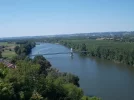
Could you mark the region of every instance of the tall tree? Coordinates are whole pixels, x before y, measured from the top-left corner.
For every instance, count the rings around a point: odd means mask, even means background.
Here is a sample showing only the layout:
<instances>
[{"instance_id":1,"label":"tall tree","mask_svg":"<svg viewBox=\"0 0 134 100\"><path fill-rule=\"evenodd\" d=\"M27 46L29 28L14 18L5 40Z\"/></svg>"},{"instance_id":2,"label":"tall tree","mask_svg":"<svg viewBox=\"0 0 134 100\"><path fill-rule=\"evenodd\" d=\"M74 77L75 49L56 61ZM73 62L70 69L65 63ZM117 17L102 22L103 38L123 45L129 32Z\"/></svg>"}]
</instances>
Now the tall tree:
<instances>
[{"instance_id":1,"label":"tall tree","mask_svg":"<svg viewBox=\"0 0 134 100\"><path fill-rule=\"evenodd\" d=\"M83 45L82 43L80 48L82 48L80 50L82 55L86 55L87 53L87 48L85 44L84 42Z\"/></svg>"},{"instance_id":2,"label":"tall tree","mask_svg":"<svg viewBox=\"0 0 134 100\"><path fill-rule=\"evenodd\" d=\"M2 52L0 50L0 58L2 58Z\"/></svg>"}]
</instances>

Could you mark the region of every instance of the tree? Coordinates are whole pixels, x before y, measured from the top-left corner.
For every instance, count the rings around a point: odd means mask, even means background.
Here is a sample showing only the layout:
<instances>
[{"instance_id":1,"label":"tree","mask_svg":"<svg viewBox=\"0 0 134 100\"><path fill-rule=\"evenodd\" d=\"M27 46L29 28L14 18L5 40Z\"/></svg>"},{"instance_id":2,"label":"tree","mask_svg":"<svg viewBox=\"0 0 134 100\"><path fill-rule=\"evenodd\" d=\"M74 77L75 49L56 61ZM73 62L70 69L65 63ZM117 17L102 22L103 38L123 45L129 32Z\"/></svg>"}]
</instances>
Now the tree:
<instances>
[{"instance_id":1,"label":"tree","mask_svg":"<svg viewBox=\"0 0 134 100\"><path fill-rule=\"evenodd\" d=\"M79 87L79 80L78 76L73 75L69 73L64 73L66 74L63 74L67 83L71 83Z\"/></svg>"},{"instance_id":2,"label":"tree","mask_svg":"<svg viewBox=\"0 0 134 100\"><path fill-rule=\"evenodd\" d=\"M45 100L43 98L38 92L34 91L31 98L29 99L32 100Z\"/></svg>"},{"instance_id":3,"label":"tree","mask_svg":"<svg viewBox=\"0 0 134 100\"><path fill-rule=\"evenodd\" d=\"M66 99L64 100L80 100L81 99L83 95L83 91L79 88L72 84L66 84L62 86L64 87L62 88L66 89L64 90L66 95Z\"/></svg>"},{"instance_id":4,"label":"tree","mask_svg":"<svg viewBox=\"0 0 134 100\"><path fill-rule=\"evenodd\" d=\"M82 100L102 100L100 98L94 97L83 96L81 99Z\"/></svg>"},{"instance_id":5,"label":"tree","mask_svg":"<svg viewBox=\"0 0 134 100\"><path fill-rule=\"evenodd\" d=\"M3 100L13 100L13 98L14 94L12 85L4 82L0 82L0 99Z\"/></svg>"},{"instance_id":6,"label":"tree","mask_svg":"<svg viewBox=\"0 0 134 100\"><path fill-rule=\"evenodd\" d=\"M14 49L16 54L20 54L19 53L18 51L20 47L18 46L17 45Z\"/></svg>"},{"instance_id":7,"label":"tree","mask_svg":"<svg viewBox=\"0 0 134 100\"><path fill-rule=\"evenodd\" d=\"M51 67L50 61L49 63L42 55L38 55L34 57L33 62L39 64L40 65L40 69L39 73L42 74L47 74L46 68L47 69Z\"/></svg>"},{"instance_id":8,"label":"tree","mask_svg":"<svg viewBox=\"0 0 134 100\"><path fill-rule=\"evenodd\" d=\"M0 58L2 58L2 52L0 50Z\"/></svg>"},{"instance_id":9,"label":"tree","mask_svg":"<svg viewBox=\"0 0 134 100\"><path fill-rule=\"evenodd\" d=\"M35 47L35 42L31 42L27 41L25 42L23 44L23 42L19 45L21 46L16 46L14 49L16 53L16 54L20 55L21 54L28 55L31 51L32 48Z\"/></svg>"},{"instance_id":10,"label":"tree","mask_svg":"<svg viewBox=\"0 0 134 100\"><path fill-rule=\"evenodd\" d=\"M0 63L0 78L4 79L6 77L8 70L9 69L6 69L4 64Z\"/></svg>"},{"instance_id":11,"label":"tree","mask_svg":"<svg viewBox=\"0 0 134 100\"><path fill-rule=\"evenodd\" d=\"M87 49L85 43L83 43L82 45L81 43L80 52L81 50L81 55L86 55L87 53Z\"/></svg>"},{"instance_id":12,"label":"tree","mask_svg":"<svg viewBox=\"0 0 134 100\"><path fill-rule=\"evenodd\" d=\"M2 48L5 48L5 46L2 46Z\"/></svg>"}]
</instances>

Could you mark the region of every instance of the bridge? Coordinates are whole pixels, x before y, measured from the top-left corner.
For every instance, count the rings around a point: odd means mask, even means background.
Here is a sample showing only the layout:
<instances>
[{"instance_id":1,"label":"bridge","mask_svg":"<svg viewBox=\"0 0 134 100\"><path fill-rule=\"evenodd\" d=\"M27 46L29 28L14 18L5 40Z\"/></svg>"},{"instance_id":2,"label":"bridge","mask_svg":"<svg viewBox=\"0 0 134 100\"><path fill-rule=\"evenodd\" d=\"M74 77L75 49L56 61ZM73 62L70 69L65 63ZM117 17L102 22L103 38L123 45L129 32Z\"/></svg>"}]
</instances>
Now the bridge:
<instances>
[{"instance_id":1,"label":"bridge","mask_svg":"<svg viewBox=\"0 0 134 100\"><path fill-rule=\"evenodd\" d=\"M52 55L65 54L70 54L70 56L73 56L74 51L73 50L71 47L71 50L68 52L59 52L47 53L39 54L39 53L34 55L30 55L30 56L43 55ZM82 53L87 52L89 51L75 51L77 53Z\"/></svg>"}]
</instances>

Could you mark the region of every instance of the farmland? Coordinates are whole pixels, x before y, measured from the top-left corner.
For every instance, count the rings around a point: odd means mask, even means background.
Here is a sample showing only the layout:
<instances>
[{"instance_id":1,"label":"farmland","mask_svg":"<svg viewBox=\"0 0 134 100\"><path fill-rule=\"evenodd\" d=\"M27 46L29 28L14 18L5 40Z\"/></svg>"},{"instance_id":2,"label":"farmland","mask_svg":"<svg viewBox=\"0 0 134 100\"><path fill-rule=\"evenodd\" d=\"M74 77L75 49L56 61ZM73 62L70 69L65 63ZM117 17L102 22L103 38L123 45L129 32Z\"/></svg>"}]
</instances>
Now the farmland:
<instances>
[{"instance_id":1,"label":"farmland","mask_svg":"<svg viewBox=\"0 0 134 100\"><path fill-rule=\"evenodd\" d=\"M2 53L2 57L11 58L15 56L16 56L16 54L14 50L14 49L16 45L16 44L12 42L13 43L7 42L0 42L0 46L1 48L0 49Z\"/></svg>"}]
</instances>

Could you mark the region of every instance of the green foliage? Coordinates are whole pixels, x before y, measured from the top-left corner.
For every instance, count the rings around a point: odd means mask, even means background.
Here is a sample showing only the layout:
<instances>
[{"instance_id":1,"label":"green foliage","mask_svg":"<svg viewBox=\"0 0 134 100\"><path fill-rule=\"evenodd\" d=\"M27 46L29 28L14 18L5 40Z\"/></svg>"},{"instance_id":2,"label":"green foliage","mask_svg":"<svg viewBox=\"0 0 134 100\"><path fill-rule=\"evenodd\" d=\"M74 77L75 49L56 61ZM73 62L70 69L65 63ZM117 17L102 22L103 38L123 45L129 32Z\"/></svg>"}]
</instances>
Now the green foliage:
<instances>
[{"instance_id":1,"label":"green foliage","mask_svg":"<svg viewBox=\"0 0 134 100\"><path fill-rule=\"evenodd\" d=\"M81 52L82 50L81 55L86 55L88 53L86 52L87 50L85 43L82 44L78 47L77 48L81 47L80 50Z\"/></svg>"},{"instance_id":2,"label":"green foliage","mask_svg":"<svg viewBox=\"0 0 134 100\"><path fill-rule=\"evenodd\" d=\"M102 100L100 98L94 97L90 97L84 96L80 99L83 100Z\"/></svg>"},{"instance_id":3,"label":"green foliage","mask_svg":"<svg viewBox=\"0 0 134 100\"><path fill-rule=\"evenodd\" d=\"M20 53L19 48L19 46L16 46L14 49L17 55L18 54Z\"/></svg>"},{"instance_id":4,"label":"green foliage","mask_svg":"<svg viewBox=\"0 0 134 100\"><path fill-rule=\"evenodd\" d=\"M2 58L2 52L0 50L0 58Z\"/></svg>"},{"instance_id":5,"label":"green foliage","mask_svg":"<svg viewBox=\"0 0 134 100\"><path fill-rule=\"evenodd\" d=\"M91 56L100 58L110 60L117 62L123 63L126 64L133 66L134 66L134 43L117 41L107 40L91 40L87 39L79 40L78 39L72 40L68 40L64 39L66 40L60 40L59 42L64 45L70 48L72 47L75 51L76 52L83 51L87 51L86 53L84 52L81 53L86 56Z\"/></svg>"},{"instance_id":6,"label":"green foliage","mask_svg":"<svg viewBox=\"0 0 134 100\"><path fill-rule=\"evenodd\" d=\"M46 68L47 69L51 67L50 61L49 63L42 55L37 55L39 56L35 56L33 60L33 62L39 64L40 65L40 69L39 73L42 74L47 74Z\"/></svg>"},{"instance_id":7,"label":"green foliage","mask_svg":"<svg viewBox=\"0 0 134 100\"><path fill-rule=\"evenodd\" d=\"M21 55L28 55L31 51L32 48L35 47L35 42L30 42L26 41L26 42L20 44L20 46L16 46L14 49L16 53L16 54Z\"/></svg>"},{"instance_id":8,"label":"green foliage","mask_svg":"<svg viewBox=\"0 0 134 100\"><path fill-rule=\"evenodd\" d=\"M25 60L16 60L16 64L17 68L15 69L9 69L3 66L5 65L1 64L0 65L0 100L81 100L82 96L83 97L83 90L77 87L78 85L79 78L77 76L67 73L62 73L55 69L51 68L51 64L42 56L38 55L40 56L36 56L32 61L32 59L28 60L24 59ZM39 72L42 70L42 73Z\"/></svg>"},{"instance_id":9,"label":"green foliage","mask_svg":"<svg viewBox=\"0 0 134 100\"><path fill-rule=\"evenodd\" d=\"M2 79L6 77L8 71L9 70L3 67L5 67L4 64L0 63L0 78L2 78Z\"/></svg>"},{"instance_id":10,"label":"green foliage","mask_svg":"<svg viewBox=\"0 0 134 100\"><path fill-rule=\"evenodd\" d=\"M31 100L43 100L43 98L38 92L34 91L30 99Z\"/></svg>"},{"instance_id":11,"label":"green foliage","mask_svg":"<svg viewBox=\"0 0 134 100\"><path fill-rule=\"evenodd\" d=\"M0 100L12 100L12 99L14 95L13 87L11 86L12 85L4 82L0 82Z\"/></svg>"},{"instance_id":12,"label":"green foliage","mask_svg":"<svg viewBox=\"0 0 134 100\"><path fill-rule=\"evenodd\" d=\"M78 76L73 75L69 73L64 73L63 75L66 82L71 83L79 87L79 82L78 84L79 80Z\"/></svg>"},{"instance_id":13,"label":"green foliage","mask_svg":"<svg viewBox=\"0 0 134 100\"><path fill-rule=\"evenodd\" d=\"M75 85L71 84L66 84L64 85L63 86L64 90L65 88L65 94L67 95L66 99L69 100L80 100L81 99L83 95L83 91L79 88L78 89Z\"/></svg>"}]
</instances>

